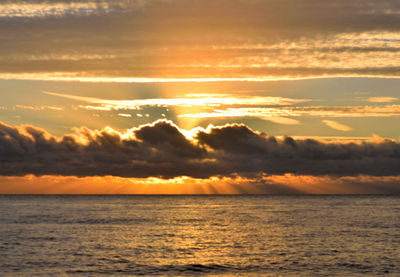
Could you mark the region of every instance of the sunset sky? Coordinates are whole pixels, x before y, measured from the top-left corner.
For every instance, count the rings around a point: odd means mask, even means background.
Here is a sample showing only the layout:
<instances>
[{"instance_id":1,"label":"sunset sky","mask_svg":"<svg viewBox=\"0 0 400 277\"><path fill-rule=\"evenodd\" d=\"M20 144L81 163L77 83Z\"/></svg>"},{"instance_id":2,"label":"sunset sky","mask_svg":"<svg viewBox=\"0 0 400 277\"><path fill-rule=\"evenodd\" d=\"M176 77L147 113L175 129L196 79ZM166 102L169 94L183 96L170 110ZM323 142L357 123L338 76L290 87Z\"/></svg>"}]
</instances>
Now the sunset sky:
<instances>
[{"instance_id":1,"label":"sunset sky","mask_svg":"<svg viewBox=\"0 0 400 277\"><path fill-rule=\"evenodd\" d=\"M0 193L157 193L161 194L200 193L385 193L400 193L400 2L396 0L222 0L206 1L202 0L32 1L15 1L0 2Z\"/></svg>"}]
</instances>

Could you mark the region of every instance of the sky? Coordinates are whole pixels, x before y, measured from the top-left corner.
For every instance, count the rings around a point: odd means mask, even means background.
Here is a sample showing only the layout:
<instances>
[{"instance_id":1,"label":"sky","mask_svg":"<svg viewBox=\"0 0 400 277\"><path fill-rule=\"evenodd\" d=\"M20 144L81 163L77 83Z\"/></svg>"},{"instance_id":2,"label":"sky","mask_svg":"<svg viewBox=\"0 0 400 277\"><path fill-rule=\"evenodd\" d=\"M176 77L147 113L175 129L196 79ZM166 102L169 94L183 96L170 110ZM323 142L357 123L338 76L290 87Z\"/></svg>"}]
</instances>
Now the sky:
<instances>
[{"instance_id":1,"label":"sky","mask_svg":"<svg viewBox=\"0 0 400 277\"><path fill-rule=\"evenodd\" d=\"M310 0L204 0L28 1L15 0L0 2L0 186L0 193L208 194L212 193L313 194L389 194L400 193L400 58L400 2L393 0L336 0L332 1Z\"/></svg>"}]
</instances>

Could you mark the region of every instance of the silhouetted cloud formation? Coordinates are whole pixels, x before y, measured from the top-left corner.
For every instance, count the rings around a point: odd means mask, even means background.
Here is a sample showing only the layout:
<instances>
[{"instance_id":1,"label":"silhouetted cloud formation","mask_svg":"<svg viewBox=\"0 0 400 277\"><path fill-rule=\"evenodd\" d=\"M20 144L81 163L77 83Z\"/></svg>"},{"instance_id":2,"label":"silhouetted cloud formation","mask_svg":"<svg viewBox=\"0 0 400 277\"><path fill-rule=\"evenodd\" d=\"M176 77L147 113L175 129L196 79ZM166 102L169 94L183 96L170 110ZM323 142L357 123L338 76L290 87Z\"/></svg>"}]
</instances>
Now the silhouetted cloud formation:
<instances>
[{"instance_id":1,"label":"silhouetted cloud formation","mask_svg":"<svg viewBox=\"0 0 400 277\"><path fill-rule=\"evenodd\" d=\"M108 128L98 131L81 128L72 135L66 135L60 138L52 136L43 130L32 126L13 127L0 122L0 174L4 176L20 176L28 174L43 175L88 176L100 176L109 175L125 177L152 177L171 178L179 176L188 176L196 178L207 178L211 176L243 176L250 177L262 174L273 174L277 175L289 173L304 175L353 176L359 175L384 176L393 176L400 175L400 143L387 140L378 143L366 142L361 144L349 143L323 143L313 139L299 140L287 137L282 140L253 131L246 126L235 124L218 127L211 126L206 129L198 129L192 138L187 138L172 121L160 120L153 123L128 130L123 134Z\"/></svg>"}]
</instances>

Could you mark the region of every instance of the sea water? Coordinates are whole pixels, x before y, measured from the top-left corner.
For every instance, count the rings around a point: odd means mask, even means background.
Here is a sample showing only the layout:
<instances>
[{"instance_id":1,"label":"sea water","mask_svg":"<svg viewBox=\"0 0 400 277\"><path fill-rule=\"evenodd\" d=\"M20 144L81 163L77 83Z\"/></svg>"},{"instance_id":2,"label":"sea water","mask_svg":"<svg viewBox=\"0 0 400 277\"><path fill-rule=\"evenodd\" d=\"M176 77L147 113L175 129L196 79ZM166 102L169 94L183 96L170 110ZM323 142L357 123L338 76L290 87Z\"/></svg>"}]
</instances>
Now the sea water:
<instances>
[{"instance_id":1,"label":"sea water","mask_svg":"<svg viewBox=\"0 0 400 277\"><path fill-rule=\"evenodd\" d=\"M0 276L153 276L387 276L400 276L400 196L27 196L2 196L0 198Z\"/></svg>"}]
</instances>

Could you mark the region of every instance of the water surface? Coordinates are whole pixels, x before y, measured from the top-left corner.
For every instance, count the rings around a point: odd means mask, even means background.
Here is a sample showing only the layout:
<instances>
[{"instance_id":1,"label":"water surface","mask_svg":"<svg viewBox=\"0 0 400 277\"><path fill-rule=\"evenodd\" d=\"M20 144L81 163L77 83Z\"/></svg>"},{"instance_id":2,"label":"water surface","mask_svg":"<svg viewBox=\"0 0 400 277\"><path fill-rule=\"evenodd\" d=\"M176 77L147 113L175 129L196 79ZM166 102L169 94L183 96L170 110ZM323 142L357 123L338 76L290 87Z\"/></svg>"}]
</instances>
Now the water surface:
<instances>
[{"instance_id":1,"label":"water surface","mask_svg":"<svg viewBox=\"0 0 400 277\"><path fill-rule=\"evenodd\" d=\"M400 276L400 197L396 196L10 196L2 195L0 199L0 271L2 276L51 276L64 275L85 276L110 275L133 276L141 275L150 276L319 276Z\"/></svg>"}]
</instances>

